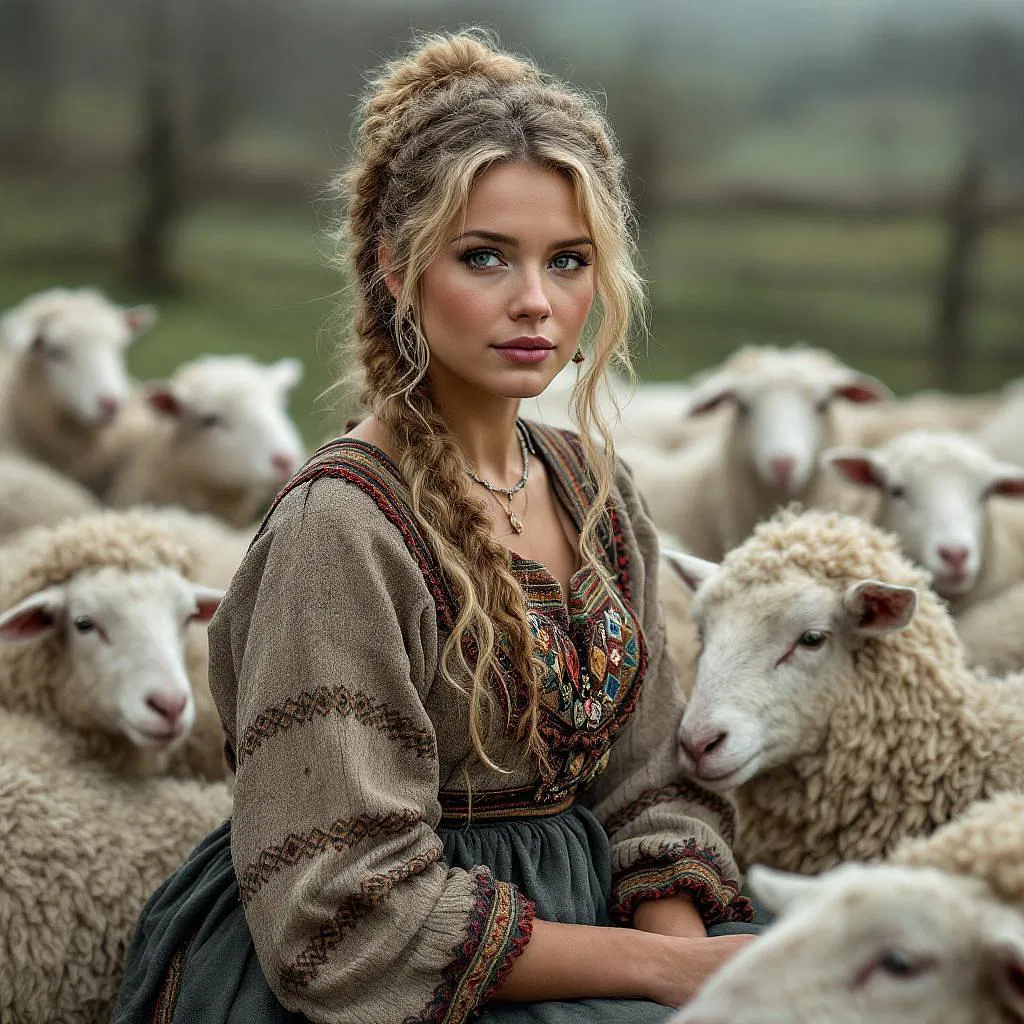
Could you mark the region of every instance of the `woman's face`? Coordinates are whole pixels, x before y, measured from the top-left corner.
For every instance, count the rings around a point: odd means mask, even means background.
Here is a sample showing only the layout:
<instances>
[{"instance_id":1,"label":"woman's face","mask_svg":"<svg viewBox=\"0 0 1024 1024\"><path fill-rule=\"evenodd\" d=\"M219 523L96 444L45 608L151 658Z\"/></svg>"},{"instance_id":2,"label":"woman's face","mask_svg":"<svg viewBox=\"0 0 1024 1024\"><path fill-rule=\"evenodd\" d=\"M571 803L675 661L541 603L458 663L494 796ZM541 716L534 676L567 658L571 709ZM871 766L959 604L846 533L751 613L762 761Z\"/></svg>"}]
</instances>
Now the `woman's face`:
<instances>
[{"instance_id":1,"label":"woman's face","mask_svg":"<svg viewBox=\"0 0 1024 1024\"><path fill-rule=\"evenodd\" d=\"M571 358L579 341L594 298L594 244L578 210L573 186L564 175L530 164L499 164L482 173L472 189L464 220L456 225L422 278L421 323L430 351L428 376L436 394L464 394L469 390L500 398L517 399L538 396Z\"/></svg>"}]
</instances>

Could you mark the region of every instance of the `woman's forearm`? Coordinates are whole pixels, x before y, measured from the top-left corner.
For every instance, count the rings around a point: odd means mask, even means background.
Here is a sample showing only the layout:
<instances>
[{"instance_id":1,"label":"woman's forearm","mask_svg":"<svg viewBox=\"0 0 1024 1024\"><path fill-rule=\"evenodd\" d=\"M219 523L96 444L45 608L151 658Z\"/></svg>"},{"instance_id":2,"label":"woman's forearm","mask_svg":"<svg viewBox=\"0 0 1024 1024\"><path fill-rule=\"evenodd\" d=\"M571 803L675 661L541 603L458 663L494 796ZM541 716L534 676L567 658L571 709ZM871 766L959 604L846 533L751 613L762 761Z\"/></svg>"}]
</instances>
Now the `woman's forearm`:
<instances>
[{"instance_id":1,"label":"woman's forearm","mask_svg":"<svg viewBox=\"0 0 1024 1024\"><path fill-rule=\"evenodd\" d=\"M645 998L651 989L651 961L662 957L660 937L622 928L567 924L535 920L531 937L523 952L513 963L512 969L494 999L519 1002L586 998Z\"/></svg>"},{"instance_id":2,"label":"woman's forearm","mask_svg":"<svg viewBox=\"0 0 1024 1024\"><path fill-rule=\"evenodd\" d=\"M690 899L684 895L676 895L647 901L637 905L633 918L634 927L643 931L672 936L693 938L707 936L707 930L701 917Z\"/></svg>"}]
</instances>

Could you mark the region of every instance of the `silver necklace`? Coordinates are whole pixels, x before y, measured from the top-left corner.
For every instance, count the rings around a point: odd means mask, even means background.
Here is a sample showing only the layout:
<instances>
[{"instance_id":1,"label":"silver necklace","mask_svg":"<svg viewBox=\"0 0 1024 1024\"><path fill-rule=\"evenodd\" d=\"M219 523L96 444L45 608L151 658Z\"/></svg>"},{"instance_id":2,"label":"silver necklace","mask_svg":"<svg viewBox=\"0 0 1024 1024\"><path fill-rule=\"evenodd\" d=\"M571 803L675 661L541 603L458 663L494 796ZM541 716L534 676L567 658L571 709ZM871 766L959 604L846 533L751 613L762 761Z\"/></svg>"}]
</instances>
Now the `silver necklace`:
<instances>
[{"instance_id":1,"label":"silver necklace","mask_svg":"<svg viewBox=\"0 0 1024 1024\"><path fill-rule=\"evenodd\" d=\"M500 487L478 476L473 469L467 467L466 471L472 480L487 489L494 497L499 506L506 515L512 530L517 534L521 534L524 528L522 522L512 509L512 498L527 485L529 474L529 452L524 430L517 421L516 429L520 447L523 465L523 469L520 479L510 488ZM504 496L507 500L507 506L503 505L499 496Z\"/></svg>"}]
</instances>

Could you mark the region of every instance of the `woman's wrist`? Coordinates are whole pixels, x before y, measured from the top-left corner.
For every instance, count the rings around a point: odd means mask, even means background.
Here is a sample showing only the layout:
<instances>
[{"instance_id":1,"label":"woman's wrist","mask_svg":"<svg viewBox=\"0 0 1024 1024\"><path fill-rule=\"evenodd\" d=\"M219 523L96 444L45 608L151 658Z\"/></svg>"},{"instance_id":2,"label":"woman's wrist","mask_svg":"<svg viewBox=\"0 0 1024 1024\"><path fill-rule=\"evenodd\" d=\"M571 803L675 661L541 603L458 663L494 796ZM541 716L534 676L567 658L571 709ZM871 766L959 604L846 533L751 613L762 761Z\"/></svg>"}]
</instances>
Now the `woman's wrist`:
<instances>
[{"instance_id":1,"label":"woman's wrist","mask_svg":"<svg viewBox=\"0 0 1024 1024\"><path fill-rule=\"evenodd\" d=\"M707 933L703 920L691 900L686 895L678 894L640 903L635 909L632 922L635 929L667 936L688 938L705 937Z\"/></svg>"}]
</instances>

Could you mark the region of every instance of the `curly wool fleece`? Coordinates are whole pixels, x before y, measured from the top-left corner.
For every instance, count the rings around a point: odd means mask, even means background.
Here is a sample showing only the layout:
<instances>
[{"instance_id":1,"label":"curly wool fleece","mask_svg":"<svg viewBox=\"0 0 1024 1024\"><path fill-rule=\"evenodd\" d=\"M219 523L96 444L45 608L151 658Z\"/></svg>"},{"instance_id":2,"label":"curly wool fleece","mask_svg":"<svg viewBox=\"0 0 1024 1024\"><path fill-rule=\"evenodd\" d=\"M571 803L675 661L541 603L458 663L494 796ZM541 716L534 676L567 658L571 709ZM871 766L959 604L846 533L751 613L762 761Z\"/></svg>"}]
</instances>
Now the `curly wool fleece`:
<instances>
[{"instance_id":1,"label":"curly wool fleece","mask_svg":"<svg viewBox=\"0 0 1024 1024\"><path fill-rule=\"evenodd\" d=\"M741 785L736 792L741 814L740 859L794 871L821 872L846 859L869 860L888 855L903 837L925 834L962 812L973 801L1002 791L1024 789L1024 685L982 683L968 668L952 620L940 599L928 587L929 575L902 556L896 538L859 519L832 513L788 509L757 528L748 540L725 557L720 569L699 593L704 606L743 599L749 587L803 579L832 588L839 598L853 582L870 579L917 588L920 603L915 617L904 631L864 638L852 655L852 670L844 679L831 679L835 697L824 721L811 723L822 741L814 753L802 755Z\"/></svg>"}]
</instances>

